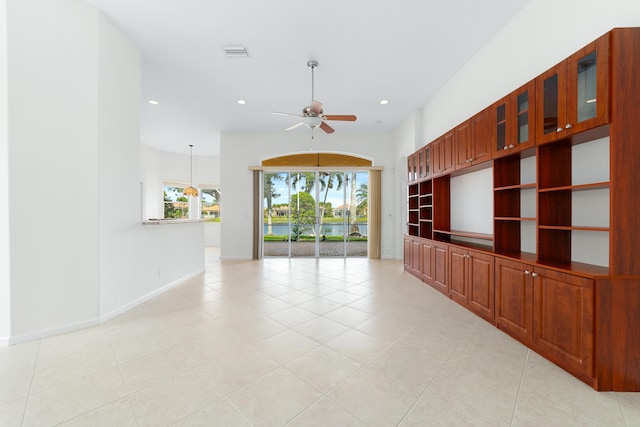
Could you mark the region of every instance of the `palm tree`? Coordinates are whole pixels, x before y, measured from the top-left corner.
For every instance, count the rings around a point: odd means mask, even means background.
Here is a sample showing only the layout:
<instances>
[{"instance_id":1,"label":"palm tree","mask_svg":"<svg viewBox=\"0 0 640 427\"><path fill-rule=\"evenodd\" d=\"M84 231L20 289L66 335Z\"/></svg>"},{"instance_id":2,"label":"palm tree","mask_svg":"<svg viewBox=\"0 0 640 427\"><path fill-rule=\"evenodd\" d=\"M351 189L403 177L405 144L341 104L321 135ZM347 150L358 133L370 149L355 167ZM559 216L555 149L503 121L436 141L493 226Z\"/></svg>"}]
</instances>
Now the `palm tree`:
<instances>
[{"instance_id":1,"label":"palm tree","mask_svg":"<svg viewBox=\"0 0 640 427\"><path fill-rule=\"evenodd\" d=\"M280 181L284 178L278 173L264 173L263 182L264 180L264 196L267 202L267 222L268 226L267 231L268 236L273 234L272 223L272 200L281 196L277 193L276 186L276 181Z\"/></svg>"},{"instance_id":2,"label":"palm tree","mask_svg":"<svg viewBox=\"0 0 640 427\"><path fill-rule=\"evenodd\" d=\"M322 234L322 229L326 203L329 190L334 188L334 180L335 180L337 185L335 187L337 191L341 190L344 182L344 174L340 172L319 172L319 180L325 192L324 195L323 202L321 206L320 225L320 234Z\"/></svg>"},{"instance_id":3,"label":"palm tree","mask_svg":"<svg viewBox=\"0 0 640 427\"><path fill-rule=\"evenodd\" d=\"M351 224L349 231L349 234L355 233L359 233L359 228L357 224L357 207L356 196L357 192L356 181L356 176L357 178L356 172L352 172L351 174L350 191L350 199L349 208L350 212Z\"/></svg>"},{"instance_id":4,"label":"palm tree","mask_svg":"<svg viewBox=\"0 0 640 427\"><path fill-rule=\"evenodd\" d=\"M362 183L356 192L357 207L361 215L367 210L368 204L368 184Z\"/></svg>"}]
</instances>

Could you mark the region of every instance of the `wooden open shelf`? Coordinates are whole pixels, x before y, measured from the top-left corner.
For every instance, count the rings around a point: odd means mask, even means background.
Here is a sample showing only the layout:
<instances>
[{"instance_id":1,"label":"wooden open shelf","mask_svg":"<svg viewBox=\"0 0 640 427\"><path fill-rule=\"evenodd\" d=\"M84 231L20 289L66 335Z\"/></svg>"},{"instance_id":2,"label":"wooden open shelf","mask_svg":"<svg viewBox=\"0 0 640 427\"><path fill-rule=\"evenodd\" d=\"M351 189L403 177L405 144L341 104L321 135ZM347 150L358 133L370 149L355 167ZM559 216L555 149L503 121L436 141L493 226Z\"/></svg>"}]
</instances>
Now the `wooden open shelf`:
<instances>
[{"instance_id":1,"label":"wooden open shelf","mask_svg":"<svg viewBox=\"0 0 640 427\"><path fill-rule=\"evenodd\" d=\"M606 189L610 187L609 182L597 182L599 183L594 183L575 185L571 185L563 186L548 188L544 188L538 189L540 193L550 192L565 191L584 191L600 189Z\"/></svg>"},{"instance_id":2,"label":"wooden open shelf","mask_svg":"<svg viewBox=\"0 0 640 427\"><path fill-rule=\"evenodd\" d=\"M492 241L494 236L491 234L479 233L471 232L456 230L448 230L450 231L442 230L434 230L434 233L436 233L458 237L471 238L483 240L487 240Z\"/></svg>"}]
</instances>

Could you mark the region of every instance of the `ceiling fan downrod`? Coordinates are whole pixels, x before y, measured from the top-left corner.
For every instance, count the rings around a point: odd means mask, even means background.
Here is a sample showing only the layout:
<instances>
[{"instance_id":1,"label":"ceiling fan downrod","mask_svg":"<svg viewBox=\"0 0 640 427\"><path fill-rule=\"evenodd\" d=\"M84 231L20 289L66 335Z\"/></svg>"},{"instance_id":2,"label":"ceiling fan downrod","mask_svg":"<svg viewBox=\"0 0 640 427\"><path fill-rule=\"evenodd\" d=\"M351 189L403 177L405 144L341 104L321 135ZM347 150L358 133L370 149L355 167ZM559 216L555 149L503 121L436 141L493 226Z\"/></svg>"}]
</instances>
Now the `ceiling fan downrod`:
<instances>
[{"instance_id":1,"label":"ceiling fan downrod","mask_svg":"<svg viewBox=\"0 0 640 427\"><path fill-rule=\"evenodd\" d=\"M307 64L309 68L311 68L312 75L311 94L311 99L312 103L315 99L314 92L314 71L317 66L318 66L318 62L315 60L309 60Z\"/></svg>"}]
</instances>

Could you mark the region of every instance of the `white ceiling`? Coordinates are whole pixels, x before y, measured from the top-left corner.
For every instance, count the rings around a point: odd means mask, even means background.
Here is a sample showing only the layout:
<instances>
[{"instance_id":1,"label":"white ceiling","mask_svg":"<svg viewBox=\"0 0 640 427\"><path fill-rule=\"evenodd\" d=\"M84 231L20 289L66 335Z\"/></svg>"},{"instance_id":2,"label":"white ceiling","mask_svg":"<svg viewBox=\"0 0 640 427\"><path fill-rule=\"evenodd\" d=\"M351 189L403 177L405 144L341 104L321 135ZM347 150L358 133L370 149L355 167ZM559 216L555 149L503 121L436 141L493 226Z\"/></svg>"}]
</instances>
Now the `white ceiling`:
<instances>
[{"instance_id":1,"label":"white ceiling","mask_svg":"<svg viewBox=\"0 0 640 427\"><path fill-rule=\"evenodd\" d=\"M129 36L142 52L141 139L143 143L165 151L188 153L188 144L194 144L194 154L219 154L219 133L226 131L281 131L298 121L295 117L275 116L269 112L298 113L311 102L311 73L306 64L311 58L320 62L315 74L315 98L324 104L324 114L357 114L356 123L329 122L338 132L392 130L415 109L421 107L515 15L529 0L394 0L325 0L316 2L283 0L85 0L101 9ZM244 45L250 54L248 59L227 59L222 48L229 45ZM289 132L309 133L309 128L300 127ZM146 102L153 98L160 103L154 107ZM389 99L389 105L379 105L380 99ZM238 105L237 99L246 99L247 105Z\"/></svg>"}]
</instances>

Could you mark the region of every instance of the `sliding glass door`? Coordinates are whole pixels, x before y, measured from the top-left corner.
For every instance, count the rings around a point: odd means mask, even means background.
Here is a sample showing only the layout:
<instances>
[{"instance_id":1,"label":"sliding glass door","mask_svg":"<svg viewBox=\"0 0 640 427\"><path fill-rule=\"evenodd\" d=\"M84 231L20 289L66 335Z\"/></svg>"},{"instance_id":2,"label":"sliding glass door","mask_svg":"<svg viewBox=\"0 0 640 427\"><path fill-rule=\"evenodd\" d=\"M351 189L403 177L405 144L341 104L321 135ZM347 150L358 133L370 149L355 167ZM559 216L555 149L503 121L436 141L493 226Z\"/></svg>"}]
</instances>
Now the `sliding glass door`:
<instances>
[{"instance_id":1,"label":"sliding glass door","mask_svg":"<svg viewBox=\"0 0 640 427\"><path fill-rule=\"evenodd\" d=\"M367 256L367 202L368 172L320 171L264 171L263 176L263 256L316 257L343 256Z\"/></svg>"}]
</instances>

